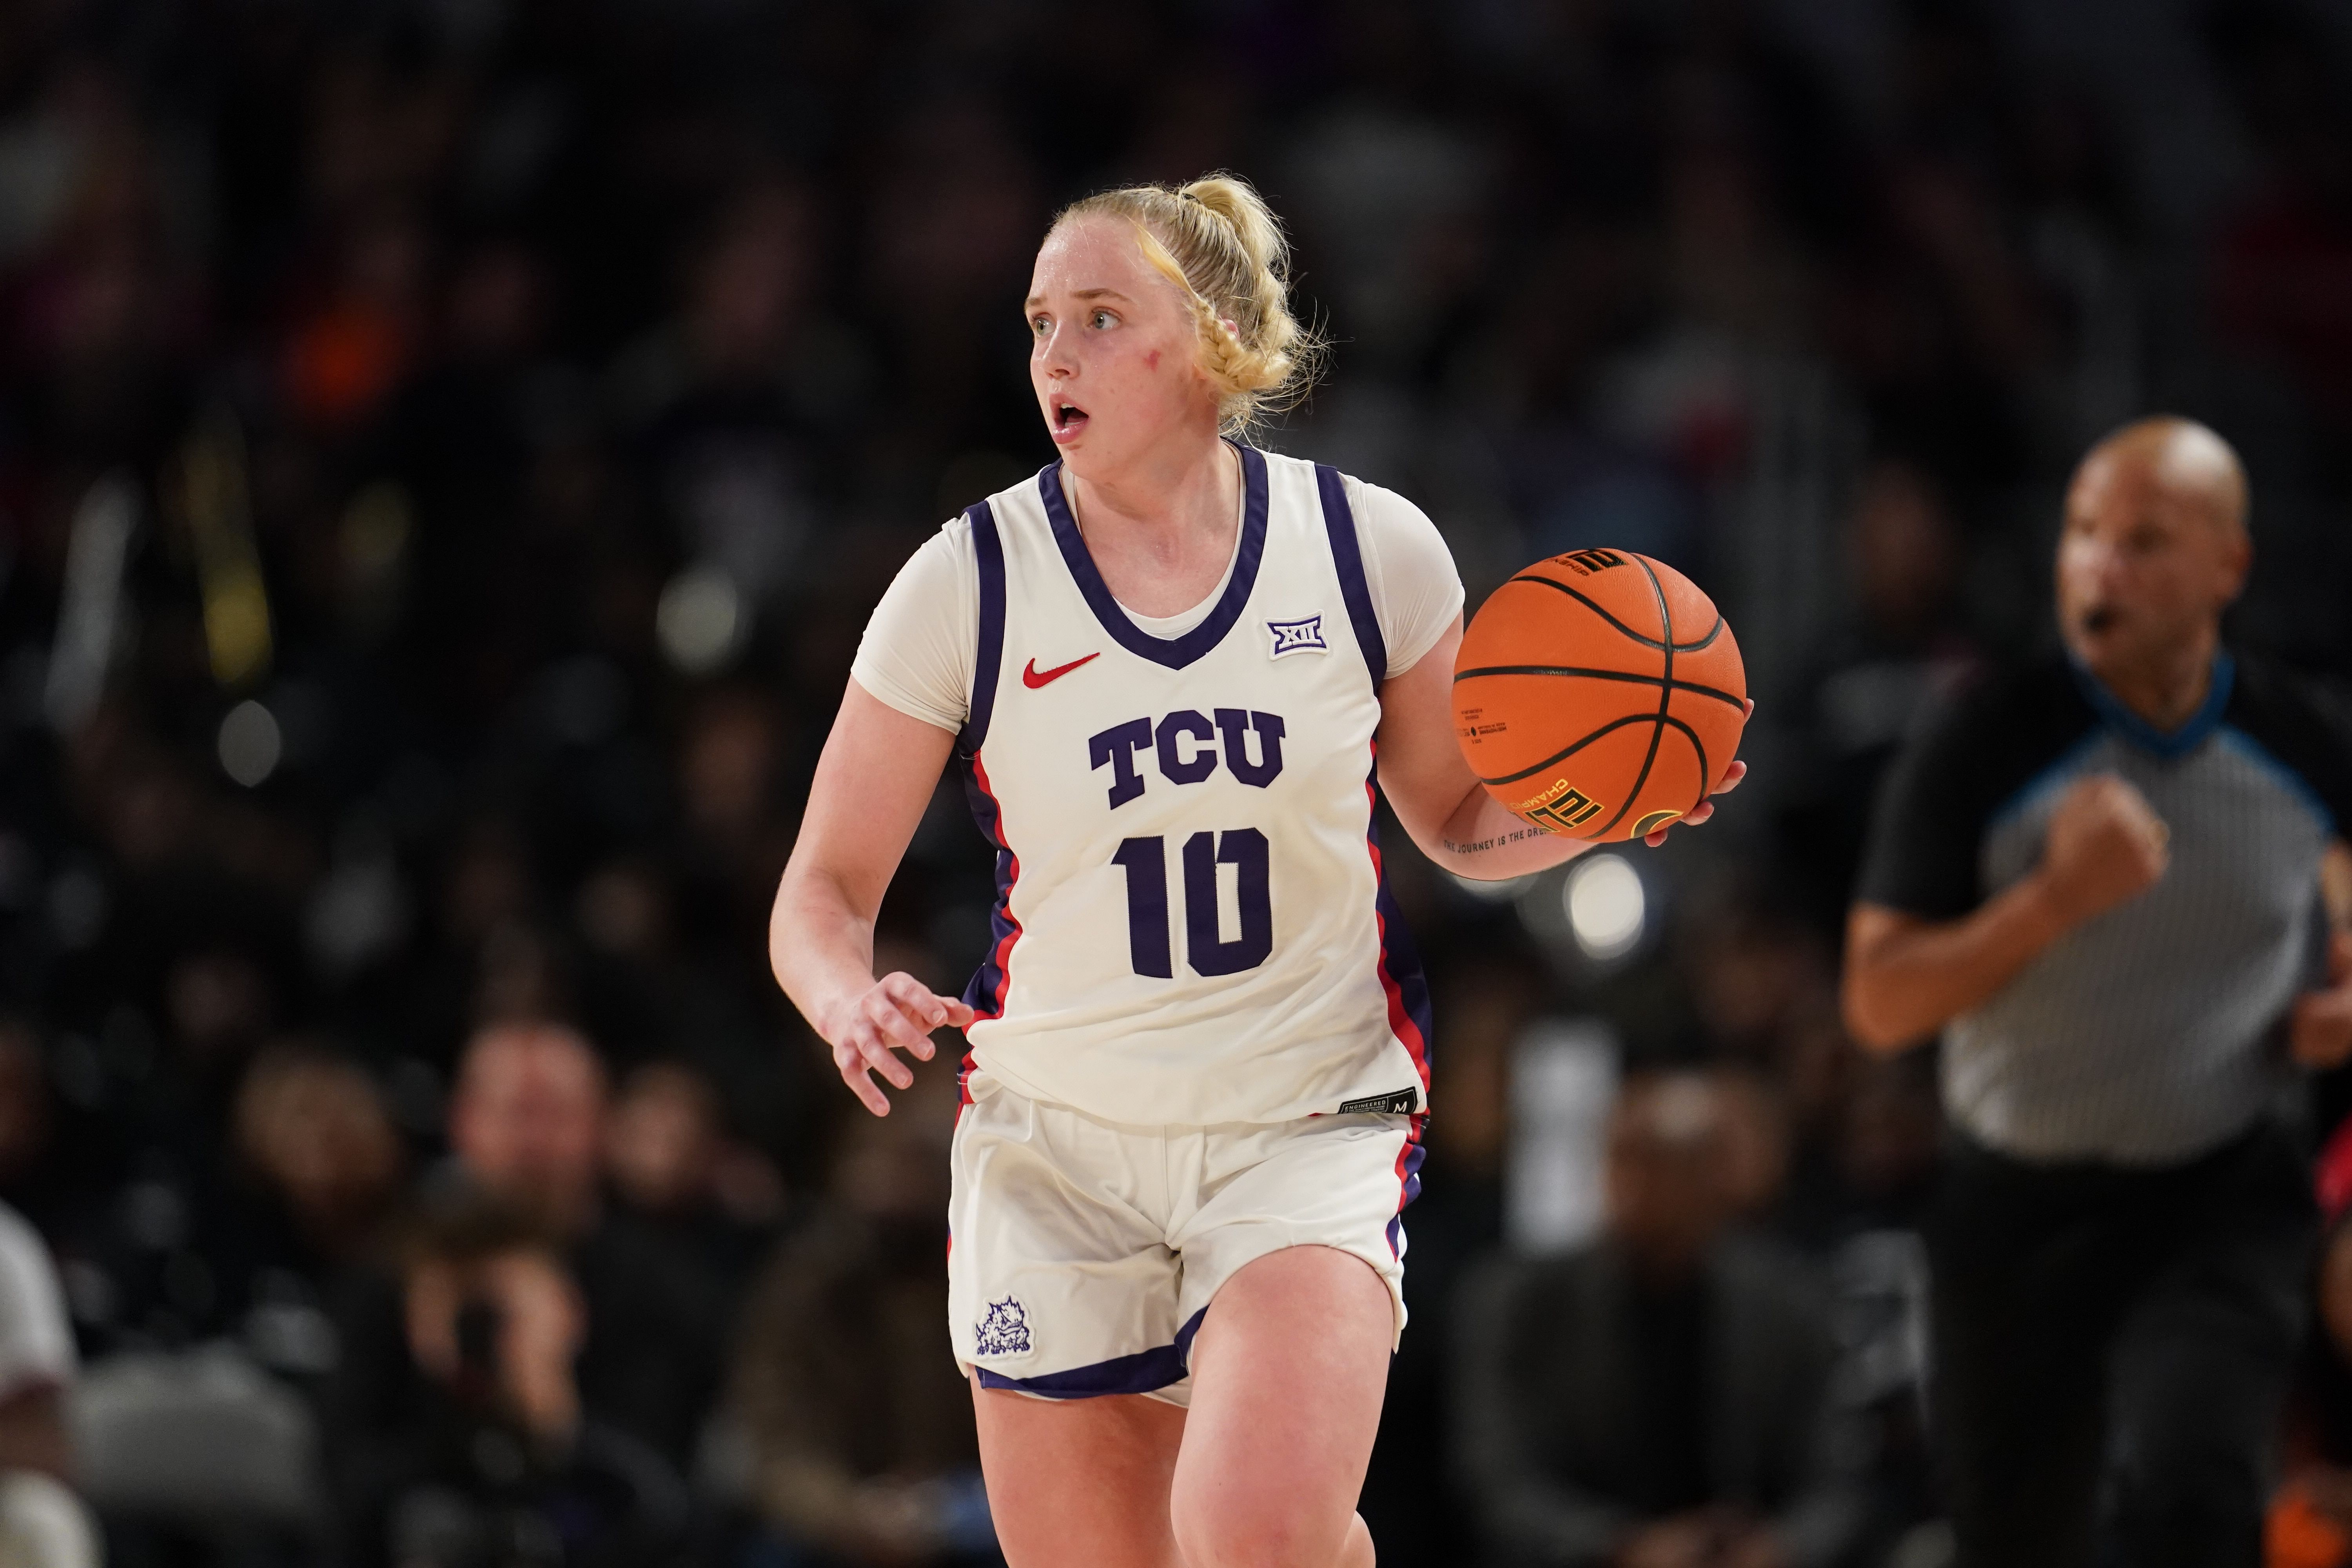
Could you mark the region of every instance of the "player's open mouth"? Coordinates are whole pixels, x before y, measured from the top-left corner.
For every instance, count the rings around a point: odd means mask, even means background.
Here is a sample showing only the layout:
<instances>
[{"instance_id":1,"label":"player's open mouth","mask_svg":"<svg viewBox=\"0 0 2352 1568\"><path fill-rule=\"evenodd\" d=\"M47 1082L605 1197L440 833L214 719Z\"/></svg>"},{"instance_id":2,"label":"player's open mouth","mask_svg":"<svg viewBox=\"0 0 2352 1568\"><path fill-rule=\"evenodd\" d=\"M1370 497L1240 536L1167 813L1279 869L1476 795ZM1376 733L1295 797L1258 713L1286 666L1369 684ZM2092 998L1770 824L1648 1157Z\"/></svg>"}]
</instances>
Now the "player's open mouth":
<instances>
[{"instance_id":1,"label":"player's open mouth","mask_svg":"<svg viewBox=\"0 0 2352 1568\"><path fill-rule=\"evenodd\" d=\"M1083 409L1056 398L1052 401L1052 426L1054 437L1058 443L1072 440L1085 428L1089 416Z\"/></svg>"}]
</instances>

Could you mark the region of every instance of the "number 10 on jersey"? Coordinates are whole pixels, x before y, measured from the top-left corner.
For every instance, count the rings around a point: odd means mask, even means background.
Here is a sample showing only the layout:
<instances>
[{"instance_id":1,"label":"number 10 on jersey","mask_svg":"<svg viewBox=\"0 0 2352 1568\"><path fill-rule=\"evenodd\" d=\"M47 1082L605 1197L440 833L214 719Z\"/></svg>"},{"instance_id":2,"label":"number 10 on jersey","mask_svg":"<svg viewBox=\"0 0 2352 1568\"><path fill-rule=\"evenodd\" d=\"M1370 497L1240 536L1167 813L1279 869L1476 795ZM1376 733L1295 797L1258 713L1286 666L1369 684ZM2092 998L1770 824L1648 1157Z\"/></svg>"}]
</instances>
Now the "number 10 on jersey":
<instances>
[{"instance_id":1,"label":"number 10 on jersey","mask_svg":"<svg viewBox=\"0 0 2352 1568\"><path fill-rule=\"evenodd\" d=\"M1181 846L1186 956L1191 968L1203 976L1229 975L1256 967L1266 960L1272 947L1272 917L1269 881L1270 849L1266 837L1254 827L1215 833L1193 833ZM1157 836L1124 838L1111 861L1125 870L1132 968L1139 975L1173 978L1171 926L1165 838ZM1217 868L1230 864L1237 868L1240 934L1232 941L1221 939Z\"/></svg>"}]
</instances>

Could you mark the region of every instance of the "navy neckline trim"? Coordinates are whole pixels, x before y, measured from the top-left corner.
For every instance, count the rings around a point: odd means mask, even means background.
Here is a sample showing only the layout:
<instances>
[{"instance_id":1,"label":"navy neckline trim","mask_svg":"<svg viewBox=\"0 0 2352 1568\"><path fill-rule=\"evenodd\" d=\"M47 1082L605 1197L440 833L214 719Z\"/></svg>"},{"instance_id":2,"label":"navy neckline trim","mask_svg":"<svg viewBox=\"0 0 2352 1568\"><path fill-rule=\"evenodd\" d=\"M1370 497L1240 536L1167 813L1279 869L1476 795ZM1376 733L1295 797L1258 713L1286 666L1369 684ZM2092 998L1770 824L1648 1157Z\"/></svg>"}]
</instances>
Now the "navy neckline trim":
<instances>
[{"instance_id":1,"label":"navy neckline trim","mask_svg":"<svg viewBox=\"0 0 2352 1568\"><path fill-rule=\"evenodd\" d=\"M1237 622L1251 595L1264 552L1268 508L1268 482L1265 457L1254 447L1235 442L1244 478L1244 500L1236 555L1224 593L1204 620L1177 638L1161 638L1136 626L1105 584L1070 511L1059 479L1059 463L1046 465L1037 478L1049 522L1059 550L1080 591L1103 629L1126 650L1172 669L1182 669L1215 647Z\"/></svg>"},{"instance_id":2,"label":"navy neckline trim","mask_svg":"<svg viewBox=\"0 0 2352 1568\"><path fill-rule=\"evenodd\" d=\"M2220 727L2234 687L2234 660L2226 649L2217 649L2210 671L2208 694L2197 711L2176 731L2162 731L2129 709L2085 667L2070 658L2068 663L2081 691L2104 724L2129 743L2169 762L2190 753Z\"/></svg>"}]
</instances>

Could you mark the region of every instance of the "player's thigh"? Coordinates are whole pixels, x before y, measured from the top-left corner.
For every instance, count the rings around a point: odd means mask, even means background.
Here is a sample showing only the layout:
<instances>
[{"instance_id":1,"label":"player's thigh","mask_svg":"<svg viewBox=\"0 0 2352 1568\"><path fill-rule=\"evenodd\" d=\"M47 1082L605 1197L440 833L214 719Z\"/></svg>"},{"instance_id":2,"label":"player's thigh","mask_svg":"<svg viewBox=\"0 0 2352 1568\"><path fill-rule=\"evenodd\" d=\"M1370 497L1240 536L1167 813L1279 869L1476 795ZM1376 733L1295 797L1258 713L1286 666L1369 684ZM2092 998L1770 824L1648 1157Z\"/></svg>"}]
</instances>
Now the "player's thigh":
<instances>
[{"instance_id":1,"label":"player's thigh","mask_svg":"<svg viewBox=\"0 0 2352 1568\"><path fill-rule=\"evenodd\" d=\"M981 1388L974 1380L974 1399L983 1469L996 1535L1010 1568L1186 1568L1171 1531L1169 1499L1187 1421L1182 1408L1143 1395L1113 1395L1075 1400L1045 1400L1003 1390Z\"/></svg>"},{"instance_id":2,"label":"player's thigh","mask_svg":"<svg viewBox=\"0 0 2352 1568\"><path fill-rule=\"evenodd\" d=\"M1237 1568L1240 1563L1333 1568L1344 1562L1370 1563L1370 1548L1354 1512L1379 1421L1396 1322L1390 1285L1361 1257L1312 1244L1267 1253L1240 1268L1218 1289L1192 1346L1191 1411L1173 1479L1173 1524L1189 1568Z\"/></svg>"}]
</instances>

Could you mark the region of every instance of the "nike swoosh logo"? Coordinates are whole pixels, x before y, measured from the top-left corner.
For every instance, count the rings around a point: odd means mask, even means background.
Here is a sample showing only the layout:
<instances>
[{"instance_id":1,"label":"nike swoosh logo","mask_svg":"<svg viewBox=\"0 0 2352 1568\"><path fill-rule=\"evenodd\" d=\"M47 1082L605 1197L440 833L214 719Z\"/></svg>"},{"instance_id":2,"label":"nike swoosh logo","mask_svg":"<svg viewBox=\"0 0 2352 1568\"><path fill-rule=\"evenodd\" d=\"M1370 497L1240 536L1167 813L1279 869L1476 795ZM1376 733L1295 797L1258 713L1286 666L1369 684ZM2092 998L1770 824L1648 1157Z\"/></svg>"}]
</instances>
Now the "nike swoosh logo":
<instances>
[{"instance_id":1,"label":"nike swoosh logo","mask_svg":"<svg viewBox=\"0 0 2352 1568\"><path fill-rule=\"evenodd\" d=\"M1034 658L1028 661L1023 672L1024 684L1030 689L1041 689L1060 677L1099 657L1098 650L1070 662L1042 672L1036 669Z\"/></svg>"}]
</instances>

